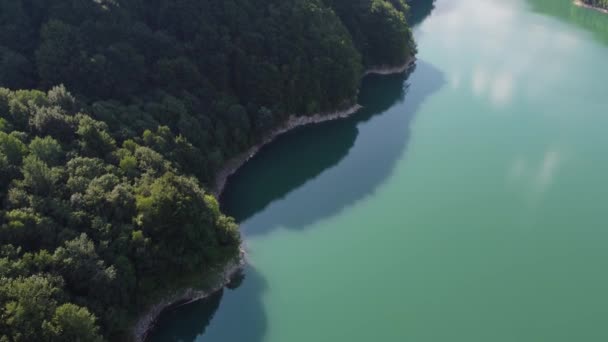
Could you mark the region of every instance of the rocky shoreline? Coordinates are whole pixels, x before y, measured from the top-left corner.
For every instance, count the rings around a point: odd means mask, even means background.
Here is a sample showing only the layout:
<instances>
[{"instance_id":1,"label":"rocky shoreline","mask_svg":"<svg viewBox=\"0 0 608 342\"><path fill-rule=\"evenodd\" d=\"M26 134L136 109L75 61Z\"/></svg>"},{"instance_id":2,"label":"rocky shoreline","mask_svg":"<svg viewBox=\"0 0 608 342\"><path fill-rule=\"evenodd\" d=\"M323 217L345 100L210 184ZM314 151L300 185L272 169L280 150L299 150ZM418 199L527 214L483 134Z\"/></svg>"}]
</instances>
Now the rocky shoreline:
<instances>
[{"instance_id":1,"label":"rocky shoreline","mask_svg":"<svg viewBox=\"0 0 608 342\"><path fill-rule=\"evenodd\" d=\"M211 288L203 290L203 289L186 288L177 292L154 305L147 310L140 316L133 327L132 332L133 341L138 342L143 342L147 340L148 335L152 330L161 314L166 310L188 304L205 298L217 292L230 282L234 275L242 269L245 263L244 258L244 252L241 250L238 257L226 264L217 275L217 280Z\"/></svg>"},{"instance_id":2,"label":"rocky shoreline","mask_svg":"<svg viewBox=\"0 0 608 342\"><path fill-rule=\"evenodd\" d=\"M292 130L298 127L349 117L363 107L356 104L344 110L328 113L320 113L309 116L298 116L292 115L280 126L272 130L263 138L261 142L255 145L248 150L234 157L225 163L223 167L216 173L216 181L213 187L212 193L216 198L220 197L224 189L228 179L233 174L258 153L261 148L275 140L279 136Z\"/></svg>"},{"instance_id":3,"label":"rocky shoreline","mask_svg":"<svg viewBox=\"0 0 608 342\"><path fill-rule=\"evenodd\" d=\"M291 115L283 124L269 132L262 140L261 142L253 146L248 150L234 157L225 163L217 173L215 182L212 189L212 194L219 199L226 185L228 178L232 175L259 152L261 148L275 140L279 136L298 127L346 118L352 115L362 108L359 104L355 104L341 111L326 113L319 113L309 116L299 116ZM402 73L408 70L414 64L416 59L413 57L403 64L398 66L380 66L370 68L363 73L363 77L371 74L386 75Z\"/></svg>"},{"instance_id":4,"label":"rocky shoreline","mask_svg":"<svg viewBox=\"0 0 608 342\"><path fill-rule=\"evenodd\" d=\"M595 10L603 13L608 14L608 9L602 8L603 7L598 7L582 2L584 1L578 0L574 0L574 4L578 6L586 8Z\"/></svg>"},{"instance_id":5,"label":"rocky shoreline","mask_svg":"<svg viewBox=\"0 0 608 342\"><path fill-rule=\"evenodd\" d=\"M229 283L232 277L243 268L245 262L243 249L235 260L227 263L219 273L217 282L210 288L205 290L190 288L184 289L168 297L151 307L139 316L132 330L132 334L134 342L144 342L155 325L161 313L168 309L194 302L205 298L220 290ZM309 116L298 116L292 115L281 125L274 129L263 138L261 142L252 147L247 151L226 162L216 175L216 180L211 193L219 199L225 187L228 178L259 152L261 148L273 141L279 136L298 127L346 118L359 111L363 107L358 104L354 104L343 110L327 113L320 113ZM374 74L385 75L401 73L407 71L416 62L413 56L404 64L396 67L388 66L383 66L371 68L364 72L363 76Z\"/></svg>"},{"instance_id":6,"label":"rocky shoreline","mask_svg":"<svg viewBox=\"0 0 608 342\"><path fill-rule=\"evenodd\" d=\"M364 72L363 77L371 74L386 75L397 74L402 73L408 70L415 62L415 58L412 58L402 65L398 66L382 66L370 68Z\"/></svg>"}]
</instances>

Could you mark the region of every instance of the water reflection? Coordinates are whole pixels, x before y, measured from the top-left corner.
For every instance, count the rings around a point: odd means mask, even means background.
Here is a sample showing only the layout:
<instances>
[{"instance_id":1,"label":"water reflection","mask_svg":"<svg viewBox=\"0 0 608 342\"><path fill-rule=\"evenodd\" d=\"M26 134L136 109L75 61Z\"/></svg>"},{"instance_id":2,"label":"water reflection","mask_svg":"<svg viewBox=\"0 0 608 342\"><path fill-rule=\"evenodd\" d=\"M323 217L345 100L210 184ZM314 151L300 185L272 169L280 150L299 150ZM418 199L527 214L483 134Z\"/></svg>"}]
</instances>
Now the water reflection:
<instances>
[{"instance_id":1,"label":"water reflection","mask_svg":"<svg viewBox=\"0 0 608 342\"><path fill-rule=\"evenodd\" d=\"M227 210L241 220L248 218L243 224L250 234L259 234L279 225L295 228L303 227L316 219L331 215L346 205L364 196L382 183L403 153L409 134L409 125L418 107L428 95L439 89L443 81L441 73L425 62L419 61L414 72L410 76L411 86L404 81L409 75L373 76L366 79L359 101L366 108L354 117L344 120L307 128L288 134L271 145L242 170L230 185L224 204ZM209 298L166 313L161 318L161 325L150 341L193 341L203 339L210 341L237 341L262 342L267 329L266 316L262 301L263 296L267 289L266 282L253 266L248 265L243 279L231 289L225 290ZM279 201L262 211L265 205L286 194L289 201ZM310 180L304 190L293 189ZM403 105L391 109L395 104L403 101ZM272 192L260 191L272 186ZM345 175L345 171L361 175ZM269 163L275 163L273 168L268 168ZM236 197L238 187L238 194L249 194ZM221 300L221 310L217 309ZM213 325L208 327L212 319ZM257 194L261 197L251 197Z\"/></svg>"},{"instance_id":2,"label":"water reflection","mask_svg":"<svg viewBox=\"0 0 608 342\"><path fill-rule=\"evenodd\" d=\"M218 341L237 341L258 342L262 341L267 327L266 317L262 304L262 296L267 288L266 282L252 266L247 266L245 272L225 289L204 300L189 304L174 310L163 313L160 319L162 326L153 335L150 342L159 342L198 341L205 335L205 340ZM223 310L217 311L221 302ZM213 327L208 326L213 319Z\"/></svg>"},{"instance_id":3,"label":"water reflection","mask_svg":"<svg viewBox=\"0 0 608 342\"><path fill-rule=\"evenodd\" d=\"M435 101L426 109L443 110L456 118L435 123L434 129L447 126L459 134L453 158L430 167L445 167L445 184L467 190L449 194L446 188L424 184L434 196L415 199L422 202L440 199L441 215L432 207L419 207L432 213L418 236L414 232L401 241L428 243L428 250L411 254L413 263L423 265L404 277L389 280L413 291L412 307L421 309L411 316L413 341L472 340L487 341L496 338L496 331L503 331L503 341L575 340L578 333L585 340L599 340L596 327L602 327L601 285L605 283L599 271L606 239L601 219L594 220L605 208L600 176L606 168L602 151L605 107L599 87L593 81L603 77L603 69L573 70L583 64L598 65L598 53L594 61L580 57L594 53L579 39L580 32L560 30L556 20L530 13L513 14L515 7L525 4L525 0L437 1L436 20L419 25L432 39L421 41L421 58L442 67L442 73L423 61L408 79L409 87L388 78L385 88L380 83L360 94L369 111L347 120L309 128L290 134L259 156L259 165L254 161L236 179L226 209L242 219L246 234L259 234L281 226L292 230L307 227L316 220L328 218L380 188L406 151L410 124L423 99L448 81L455 91L441 92L442 107ZM166 319L156 341L243 341L260 342L271 338L267 314L276 315L276 293L256 269L249 267L240 288L185 308ZM529 215L495 187L494 177L505 175L528 192L562 192ZM467 172L474 167L459 168L474 151L489 164L488 170ZM576 151L589 163L564 182ZM492 107L503 108L519 101L508 110L518 118L496 117L486 121L488 115L497 112ZM417 129L439 140L452 141L421 124ZM597 114L593 121L577 122L573 118L584 115L581 109ZM368 329L383 339L378 323L370 322ZM393 298L372 295L371 299L400 304ZM498 138L481 140L478 132ZM597 77L579 77L583 72L593 72ZM433 231L433 225L445 227L426 235L423 230ZM577 287L594 295L581 297ZM484 144L493 146L487 151L475 148ZM575 141L580 144L575 151L567 144ZM318 319L329 317L320 307ZM584 104L584 95L597 99ZM563 101L573 93L577 101ZM467 188L473 177L480 181ZM307 189L294 189L305 182ZM472 203L461 194L477 199ZM568 92L566 87L585 91ZM554 330L556 321L564 328ZM552 120L561 115L567 121ZM302 328L312 327L303 320ZM474 128L461 129L468 123Z\"/></svg>"},{"instance_id":4,"label":"water reflection","mask_svg":"<svg viewBox=\"0 0 608 342\"><path fill-rule=\"evenodd\" d=\"M194 341L196 337L203 334L211 321L221 301L224 291L222 290L204 300L181 307L179 309L167 311L162 314L160 318L164 323L173 326L179 327L179 329L169 330L163 330L159 333L153 334L149 341L162 341L166 342L189 341Z\"/></svg>"},{"instance_id":5,"label":"water reflection","mask_svg":"<svg viewBox=\"0 0 608 342\"><path fill-rule=\"evenodd\" d=\"M244 166L235 177L230 178L222 198L222 205L225 212L236 218L238 222L243 222L266 207L272 201L285 197L288 193L320 175L324 171L339 163L353 146L359 133L358 124L365 122L375 115L381 114L397 103L402 101L409 85L404 83L413 69L405 74L382 76L368 76L363 81L359 103L367 107L352 118L300 129L290 132L279 138L276 142L266 147L251 161ZM435 10L435 0L417 0L411 4L410 23L412 27L416 27ZM436 81L435 88L444 81L435 69L427 75L432 83ZM432 67L422 62L418 62L419 74ZM277 165L274 169L268 171L268 165ZM414 104L420 103L414 94L414 100Z\"/></svg>"},{"instance_id":6,"label":"water reflection","mask_svg":"<svg viewBox=\"0 0 608 342\"><path fill-rule=\"evenodd\" d=\"M428 63L418 60L415 71L411 75L371 76L365 80L359 101L365 108L349 119L300 130L287 135L265 149L240 172L227 187L224 199L224 207L227 213L234 216L242 225L245 234L263 234L279 227L298 229L310 226L319 220L330 217L374 192L390 175L397 161L401 159L409 139L411 121L420 106L428 96L439 89L444 82L442 74ZM401 106L393 106L401 102Z\"/></svg>"},{"instance_id":7,"label":"water reflection","mask_svg":"<svg viewBox=\"0 0 608 342\"><path fill-rule=\"evenodd\" d=\"M565 94L571 88L581 86L573 84L569 75L579 70L573 70L569 61L580 58L584 36L571 31L550 29L555 23L551 19L536 15L530 20L529 14L521 15L525 2L521 0L489 0L483 1L438 2L434 15L436 19L420 26L421 33L433 37L433 43L440 42L443 54L456 57L450 61L449 74L446 75L452 88L457 89L468 86L471 94L482 102L486 102L495 110L507 111L517 96L524 96L530 101L535 101L552 95L551 91L557 83L562 86ZM584 10L570 4L570 0L555 0L559 9L564 9L564 1L567 3L568 12ZM604 17L604 24L608 26L608 17ZM421 46L422 52L430 51ZM533 3L543 0L527 0ZM435 51L430 50L432 55L437 55Z\"/></svg>"},{"instance_id":8,"label":"water reflection","mask_svg":"<svg viewBox=\"0 0 608 342\"><path fill-rule=\"evenodd\" d=\"M560 167L562 167L566 159L562 150L554 147L550 147L538 158L534 159L521 156L516 157L511 163L507 173L507 180L513 183L522 185L529 189L530 200L534 203L538 201L541 195L550 189L551 186L555 183Z\"/></svg>"},{"instance_id":9,"label":"water reflection","mask_svg":"<svg viewBox=\"0 0 608 342\"><path fill-rule=\"evenodd\" d=\"M352 118L297 130L280 137L278 141L268 146L240 171L230 182L222 199L225 210L240 222L248 220L245 224L259 227L249 233L261 233L278 225L286 224L292 227L301 227L308 222L334 213L344 206L364 196L381 184L383 179L388 177L396 161L402 154L409 136L409 125L417 109L426 97L439 89L444 82L444 78L438 70L423 61L418 61L413 75L369 76L364 81L359 101L366 108ZM248 265L242 278L231 286L209 298L163 314L160 325L152 336L150 341L186 341L263 342L268 325L262 299L268 288L266 281L253 266ZM291 203L294 207L284 212L285 205L273 209L271 213L252 218L270 204L288 195L303 184L320 177L325 180L314 185L312 194L323 201L295 194ZM432 12L434 1L422 0L413 5L411 24L416 25ZM366 177L348 177L338 170L331 172L340 163L346 163L338 169L364 173ZM397 110L390 110L395 104L405 100L404 105ZM406 80L409 76L414 85L410 87ZM306 209L297 208L305 203ZM357 182L345 182L347 178ZM358 152L351 152L356 146ZM284 220L292 216L293 220Z\"/></svg>"}]
</instances>

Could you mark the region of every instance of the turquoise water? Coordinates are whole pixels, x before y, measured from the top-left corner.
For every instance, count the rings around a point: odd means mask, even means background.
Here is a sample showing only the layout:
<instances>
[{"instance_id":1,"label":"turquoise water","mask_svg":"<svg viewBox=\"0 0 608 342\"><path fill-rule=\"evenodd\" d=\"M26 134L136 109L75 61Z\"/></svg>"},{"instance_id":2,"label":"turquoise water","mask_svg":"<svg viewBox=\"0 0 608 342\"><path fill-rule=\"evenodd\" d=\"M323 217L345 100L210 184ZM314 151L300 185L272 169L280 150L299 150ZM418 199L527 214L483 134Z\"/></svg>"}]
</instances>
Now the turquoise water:
<instances>
[{"instance_id":1,"label":"turquoise water","mask_svg":"<svg viewBox=\"0 0 608 342\"><path fill-rule=\"evenodd\" d=\"M421 21L415 29L419 52L416 68L406 75L365 78L360 101L366 107L352 118L292 131L271 144L232 178L223 199L223 209L241 222L249 264L241 278L220 294L164 315L152 341L270 342L359 341L559 342L608 340L608 181L608 97L608 15L576 7L567 0L437 0L434 7L416 11Z\"/></svg>"}]
</instances>

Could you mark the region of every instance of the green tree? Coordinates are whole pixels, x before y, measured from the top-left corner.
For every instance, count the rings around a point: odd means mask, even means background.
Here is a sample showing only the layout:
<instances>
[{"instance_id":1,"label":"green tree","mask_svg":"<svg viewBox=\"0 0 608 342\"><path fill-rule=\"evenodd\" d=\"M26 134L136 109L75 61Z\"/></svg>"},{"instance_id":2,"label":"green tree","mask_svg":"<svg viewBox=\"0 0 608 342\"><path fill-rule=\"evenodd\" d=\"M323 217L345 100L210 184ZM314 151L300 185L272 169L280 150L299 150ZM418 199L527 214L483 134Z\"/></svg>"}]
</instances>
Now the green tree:
<instances>
[{"instance_id":1,"label":"green tree","mask_svg":"<svg viewBox=\"0 0 608 342\"><path fill-rule=\"evenodd\" d=\"M0 226L1 235L0 240L3 244L9 244L17 246L21 246L24 250L31 251L35 251L44 248L52 248L56 240L56 232L55 225L52 220L35 211L31 208L21 208L7 211L4 216L5 223Z\"/></svg>"},{"instance_id":2,"label":"green tree","mask_svg":"<svg viewBox=\"0 0 608 342\"><path fill-rule=\"evenodd\" d=\"M104 286L112 282L116 275L113 267L107 267L96 252L94 242L84 233L72 240L65 242L64 246L56 249L54 254L59 272L66 281L66 286L70 289L71 293L78 295L85 295L97 291L103 291Z\"/></svg>"},{"instance_id":3,"label":"green tree","mask_svg":"<svg viewBox=\"0 0 608 342\"><path fill-rule=\"evenodd\" d=\"M48 91L47 97L50 105L59 107L66 113L70 115L76 114L77 110L77 105L75 97L66 89L64 85L60 85L54 87Z\"/></svg>"},{"instance_id":4,"label":"green tree","mask_svg":"<svg viewBox=\"0 0 608 342\"><path fill-rule=\"evenodd\" d=\"M67 116L61 108L57 107L37 107L33 110L34 113L30 120L30 127L36 130L39 135L49 135L63 142L71 142L74 138L74 126L72 118Z\"/></svg>"},{"instance_id":5,"label":"green tree","mask_svg":"<svg viewBox=\"0 0 608 342\"><path fill-rule=\"evenodd\" d=\"M124 171L127 176L132 177L136 176L138 174L137 165L137 160L134 156L130 155L126 155L121 159L119 164L120 168Z\"/></svg>"},{"instance_id":6,"label":"green tree","mask_svg":"<svg viewBox=\"0 0 608 342\"><path fill-rule=\"evenodd\" d=\"M56 140L49 136L43 137L45 138L36 137L31 141L29 145L29 149L31 154L49 165L53 166L57 166L62 162L64 157L64 153L61 145Z\"/></svg>"},{"instance_id":7,"label":"green tree","mask_svg":"<svg viewBox=\"0 0 608 342\"><path fill-rule=\"evenodd\" d=\"M85 308L76 305L71 303L66 303L56 308L56 309L50 322L45 322L44 326L47 335L52 341L63 342L99 342L104 341L99 334L99 328L96 324L96 317Z\"/></svg>"},{"instance_id":8,"label":"green tree","mask_svg":"<svg viewBox=\"0 0 608 342\"><path fill-rule=\"evenodd\" d=\"M57 305L57 300L62 294L61 288L62 284L61 278L38 275L33 275L28 277L8 278L0 278L0 317L0 340L21 342L38 341L44 338L46 333L43 327L45 321L50 320Z\"/></svg>"},{"instance_id":9,"label":"green tree","mask_svg":"<svg viewBox=\"0 0 608 342\"><path fill-rule=\"evenodd\" d=\"M34 155L30 155L24 159L22 171L23 173L23 185L33 193L39 195L49 195L54 190L56 182L58 181L60 176L56 170L52 170L46 163Z\"/></svg>"},{"instance_id":10,"label":"green tree","mask_svg":"<svg viewBox=\"0 0 608 342\"><path fill-rule=\"evenodd\" d=\"M28 152L25 144L21 140L17 138L15 134L8 134L4 132L0 132L0 151L4 156L8 164L17 166L21 164L22 160Z\"/></svg>"},{"instance_id":11,"label":"green tree","mask_svg":"<svg viewBox=\"0 0 608 342\"><path fill-rule=\"evenodd\" d=\"M115 141L107 131L107 126L105 123L94 120L88 116L80 116L79 121L78 128L76 132L79 137L80 146L84 155L99 157L103 158L115 148Z\"/></svg>"},{"instance_id":12,"label":"green tree","mask_svg":"<svg viewBox=\"0 0 608 342\"><path fill-rule=\"evenodd\" d=\"M176 270L192 269L203 264L209 263L217 256L213 248L220 243L217 239L217 231L211 231L204 228L216 226L220 217L219 211L209 206L203 191L194 179L178 176L172 173L166 173L148 186L141 187L136 198L137 216L137 224L147 237L148 235L154 244L163 241L171 241L171 247L158 248L156 258L168 262L170 268ZM234 229L232 226L217 227L217 230ZM229 234L238 235L237 231L233 230Z\"/></svg>"},{"instance_id":13,"label":"green tree","mask_svg":"<svg viewBox=\"0 0 608 342\"><path fill-rule=\"evenodd\" d=\"M8 92L8 113L4 112L5 117L13 126L17 130L26 131L30 123L30 120L37 108L47 106L48 104L46 96L43 92L36 90L18 90L13 92Z\"/></svg>"}]
</instances>

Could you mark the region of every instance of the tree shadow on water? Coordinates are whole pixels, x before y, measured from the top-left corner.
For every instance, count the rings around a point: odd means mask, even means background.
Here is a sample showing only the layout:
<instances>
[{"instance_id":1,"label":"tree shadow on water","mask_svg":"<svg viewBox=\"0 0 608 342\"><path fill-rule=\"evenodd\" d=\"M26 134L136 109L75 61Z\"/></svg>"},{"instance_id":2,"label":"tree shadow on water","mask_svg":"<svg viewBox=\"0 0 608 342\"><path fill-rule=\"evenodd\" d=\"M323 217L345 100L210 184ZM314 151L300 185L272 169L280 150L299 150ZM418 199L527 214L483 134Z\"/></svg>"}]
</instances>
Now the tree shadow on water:
<instances>
[{"instance_id":1,"label":"tree shadow on water","mask_svg":"<svg viewBox=\"0 0 608 342\"><path fill-rule=\"evenodd\" d=\"M195 341L216 342L257 342L262 341L267 329L266 316L262 305L261 298L267 287L265 280L252 266L247 266L244 271L239 275L224 289L205 299L164 312L159 319L160 324L154 331L148 342L191 342ZM213 325L209 324L213 319Z\"/></svg>"},{"instance_id":2,"label":"tree shadow on water","mask_svg":"<svg viewBox=\"0 0 608 342\"><path fill-rule=\"evenodd\" d=\"M251 229L246 228L247 234L261 234L281 225L291 228L301 228L319 219L333 215L346 206L374 191L389 175L405 149L409 136L409 125L419 107L428 96L440 89L444 82L442 73L424 61L418 61L416 69L406 74L386 76L367 76L363 83L359 101L365 108L355 115L347 119L299 129L286 134L265 148L230 180L222 201L223 209ZM253 266L247 265L242 276L225 289L206 299L165 312L160 318L160 323L149 340L153 342L191 342L195 341L214 342L262 342L269 327L262 299L268 288L266 281ZM409 22L416 24L433 9L432 4L420 10Z\"/></svg>"},{"instance_id":3,"label":"tree shadow on water","mask_svg":"<svg viewBox=\"0 0 608 342\"><path fill-rule=\"evenodd\" d=\"M300 229L338 213L346 207L371 194L390 176L396 164L402 157L409 141L411 121L426 98L440 89L444 82L443 74L425 61L417 61L415 69L405 74L385 76L372 75L365 78L359 100L364 107L360 112L347 119L299 129L284 135L265 148L231 179L222 200L224 210L241 222L246 236L267 233L278 227Z\"/></svg>"},{"instance_id":4,"label":"tree shadow on water","mask_svg":"<svg viewBox=\"0 0 608 342\"><path fill-rule=\"evenodd\" d=\"M370 194L388 177L405 150L408 141L410 121L425 98L440 88L443 83L442 74L426 62L418 61L416 69L409 74L385 76L370 76L365 79L359 101L365 107L359 113L347 119L301 129L287 134L264 150L231 180L224 202L225 209L243 223L247 234L259 234L271 231L274 227L283 226L292 229L300 229L318 220L335 214L348 205ZM262 299L267 289L266 281L253 266L247 265L242 276L225 289L208 298L163 313L155 330L149 340L153 342L201 341L218 342L262 342L269 326Z\"/></svg>"}]
</instances>

